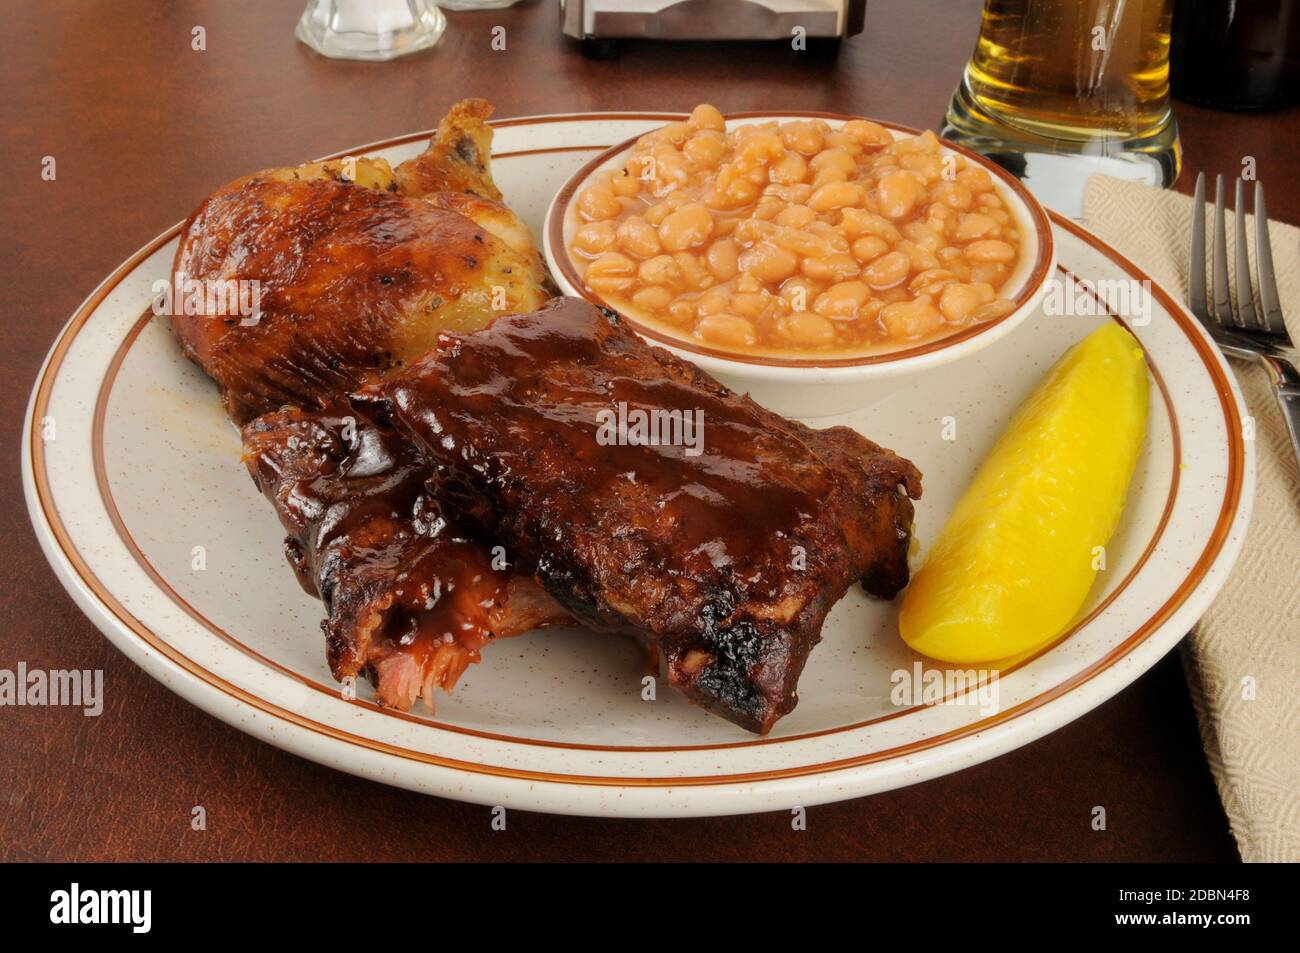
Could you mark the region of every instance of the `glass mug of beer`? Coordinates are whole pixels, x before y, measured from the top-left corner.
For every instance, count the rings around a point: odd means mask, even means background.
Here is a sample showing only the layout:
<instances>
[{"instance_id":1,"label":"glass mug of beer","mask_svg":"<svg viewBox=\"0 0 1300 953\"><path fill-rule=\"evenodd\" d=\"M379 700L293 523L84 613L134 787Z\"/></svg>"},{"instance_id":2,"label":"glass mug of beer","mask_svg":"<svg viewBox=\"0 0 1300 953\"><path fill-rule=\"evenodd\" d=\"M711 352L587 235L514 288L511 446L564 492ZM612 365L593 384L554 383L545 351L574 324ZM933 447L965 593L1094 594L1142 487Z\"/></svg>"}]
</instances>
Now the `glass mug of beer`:
<instances>
[{"instance_id":1,"label":"glass mug of beer","mask_svg":"<svg viewBox=\"0 0 1300 953\"><path fill-rule=\"evenodd\" d=\"M986 0L977 46L948 108L943 136L986 155L1020 176L1040 200L1066 214L1081 218L1083 184L1090 173L1097 172L1166 187L1176 180L1181 162L1176 126L1169 99L1169 52L1172 0Z\"/></svg>"}]
</instances>

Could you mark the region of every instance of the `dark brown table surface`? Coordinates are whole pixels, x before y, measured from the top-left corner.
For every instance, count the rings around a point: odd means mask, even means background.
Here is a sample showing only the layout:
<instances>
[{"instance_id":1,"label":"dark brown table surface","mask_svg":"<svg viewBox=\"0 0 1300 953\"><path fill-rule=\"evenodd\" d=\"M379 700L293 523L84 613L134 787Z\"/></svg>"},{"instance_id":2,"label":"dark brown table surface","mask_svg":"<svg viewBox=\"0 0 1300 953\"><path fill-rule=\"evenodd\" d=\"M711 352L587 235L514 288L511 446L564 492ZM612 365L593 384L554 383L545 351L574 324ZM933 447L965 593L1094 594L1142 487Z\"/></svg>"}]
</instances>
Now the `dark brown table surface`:
<instances>
[{"instance_id":1,"label":"dark brown table surface","mask_svg":"<svg viewBox=\"0 0 1300 953\"><path fill-rule=\"evenodd\" d=\"M451 102L470 94L490 98L501 116L581 110L689 109L704 97L725 110L804 108L868 115L920 126L936 126L976 38L980 0L869 0L866 33L846 42L837 60L818 60L777 46L632 44L617 62L589 62L559 34L555 0L531 0L506 11L448 14L449 29L436 50L387 65L330 61L297 44L291 32L304 0L45 1L7 5L3 18L0 227L8 273L0 284L0 343L7 379L0 422L5 450L0 493L0 668L103 668L106 711L93 719L74 709L0 708L0 858L11 860L272 859L458 860L477 859L831 859L1234 860L1237 853L1201 750L1177 652L1101 707L1046 738L990 762L904 790L809 810L807 831L794 832L786 813L708 820L597 820L512 812L507 831L493 833L487 809L405 792L329 770L247 737L186 703L132 665L81 615L47 566L32 533L20 483L19 442L28 389L57 330L98 280L147 240L186 215L207 192L240 174L431 126ZM1300 222L1298 111L1252 116L1216 113L1176 104L1188 168L1236 172L1244 155L1254 155L1275 217ZM1089 824L1094 805L1106 806L1109 830L1095 833ZM490 29L507 28L507 53L490 51ZM41 160L57 157L57 181L41 181ZM207 809L207 831L190 830L194 805ZM191 29L206 27L206 52L191 50Z\"/></svg>"}]
</instances>

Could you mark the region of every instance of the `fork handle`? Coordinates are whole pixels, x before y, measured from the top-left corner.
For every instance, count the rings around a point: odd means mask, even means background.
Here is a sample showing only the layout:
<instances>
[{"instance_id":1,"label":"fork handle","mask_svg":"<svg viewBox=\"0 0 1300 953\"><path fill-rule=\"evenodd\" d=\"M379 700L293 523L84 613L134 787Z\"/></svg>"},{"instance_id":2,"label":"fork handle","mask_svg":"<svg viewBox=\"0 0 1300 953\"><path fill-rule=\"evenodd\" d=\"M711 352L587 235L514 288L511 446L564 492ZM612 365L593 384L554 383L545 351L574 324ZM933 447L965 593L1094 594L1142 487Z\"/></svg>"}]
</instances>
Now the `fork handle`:
<instances>
[{"instance_id":1,"label":"fork handle","mask_svg":"<svg viewBox=\"0 0 1300 953\"><path fill-rule=\"evenodd\" d=\"M1295 366L1285 359L1275 355L1261 354L1260 359L1267 370L1272 381L1276 398L1284 416L1298 464L1300 464L1300 375Z\"/></svg>"}]
</instances>

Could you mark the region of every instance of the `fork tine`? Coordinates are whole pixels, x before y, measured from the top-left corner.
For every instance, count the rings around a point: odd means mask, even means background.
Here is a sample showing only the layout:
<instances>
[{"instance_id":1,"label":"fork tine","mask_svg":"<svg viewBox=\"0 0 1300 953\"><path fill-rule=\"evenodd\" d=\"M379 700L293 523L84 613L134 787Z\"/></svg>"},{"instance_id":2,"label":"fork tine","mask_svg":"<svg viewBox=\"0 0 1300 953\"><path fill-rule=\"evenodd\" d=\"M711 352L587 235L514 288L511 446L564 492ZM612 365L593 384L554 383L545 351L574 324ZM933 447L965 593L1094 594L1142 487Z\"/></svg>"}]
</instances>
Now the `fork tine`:
<instances>
[{"instance_id":1,"label":"fork tine","mask_svg":"<svg viewBox=\"0 0 1300 953\"><path fill-rule=\"evenodd\" d=\"M1240 325L1247 328L1262 327L1258 322L1254 306L1246 241L1244 189L1244 182L1239 176L1236 180L1234 214L1236 301Z\"/></svg>"},{"instance_id":2,"label":"fork tine","mask_svg":"<svg viewBox=\"0 0 1300 953\"><path fill-rule=\"evenodd\" d=\"M1205 203L1206 181L1205 172L1200 172L1196 180L1188 268L1189 306L1194 315L1202 321L1210 320L1206 297L1206 279L1205 266L1206 256L1205 233Z\"/></svg>"},{"instance_id":3,"label":"fork tine","mask_svg":"<svg viewBox=\"0 0 1300 953\"><path fill-rule=\"evenodd\" d=\"M1275 279L1268 228L1267 212L1262 184L1257 181L1255 186L1254 205L1256 236L1256 256L1262 325L1270 331L1283 334L1287 333L1280 306Z\"/></svg>"},{"instance_id":4,"label":"fork tine","mask_svg":"<svg viewBox=\"0 0 1300 953\"><path fill-rule=\"evenodd\" d=\"M1218 322L1226 326L1233 326L1234 319L1230 296L1226 258L1226 238L1223 175L1217 175L1215 200L1212 260L1212 278L1211 295L1213 304L1212 313Z\"/></svg>"}]
</instances>

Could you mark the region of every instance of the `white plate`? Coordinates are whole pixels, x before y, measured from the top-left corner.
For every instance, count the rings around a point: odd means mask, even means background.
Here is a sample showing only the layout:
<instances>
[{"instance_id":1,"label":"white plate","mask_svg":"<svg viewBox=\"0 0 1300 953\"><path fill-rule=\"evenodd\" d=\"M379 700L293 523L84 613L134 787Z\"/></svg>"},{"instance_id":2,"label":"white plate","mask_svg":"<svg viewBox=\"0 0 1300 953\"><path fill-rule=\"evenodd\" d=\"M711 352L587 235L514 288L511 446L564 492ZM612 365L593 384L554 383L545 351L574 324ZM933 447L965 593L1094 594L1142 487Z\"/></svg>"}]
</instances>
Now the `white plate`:
<instances>
[{"instance_id":1,"label":"white plate","mask_svg":"<svg viewBox=\"0 0 1300 953\"><path fill-rule=\"evenodd\" d=\"M920 661L897 638L894 607L853 592L834 609L800 683L800 706L766 738L757 738L690 705L665 686L654 701L642 700L643 660L632 644L574 629L549 630L493 645L434 715L387 713L367 699L342 698L325 665L319 603L299 590L282 556L280 525L239 464L240 446L209 381L182 357L161 320L143 318L155 279L167 277L177 232L173 227L122 265L79 308L54 344L31 398L23 451L24 490L40 541L56 573L80 606L122 651L171 689L239 729L316 761L384 782L478 803L552 812L640 816L707 815L806 806L898 787L972 765L1040 737L1106 700L1141 674L1180 639L1215 596L1239 550L1248 521L1254 474L1253 447L1242 439L1241 397L1225 364L1191 317L1157 287L1151 323L1135 328L1156 373L1148 436L1120 530L1079 624L1054 646L1001 676L996 711L964 703L901 707L891 702L891 675ZM884 404L837 419L913 459L925 474L925 497L918 505L918 538L932 540L958 494L1011 412L1060 353L1106 317L1039 316L937 380L901 386ZM512 206L536 229L557 186L597 151L673 117L662 113L533 117L497 123L495 175ZM1054 220L1062 272L1091 279L1144 277L1132 264L1075 225ZM426 132L357 150L399 161L421 150ZM956 424L956 440L944 440L947 416ZM202 547L206 568L195 570L195 547Z\"/></svg>"}]
</instances>

